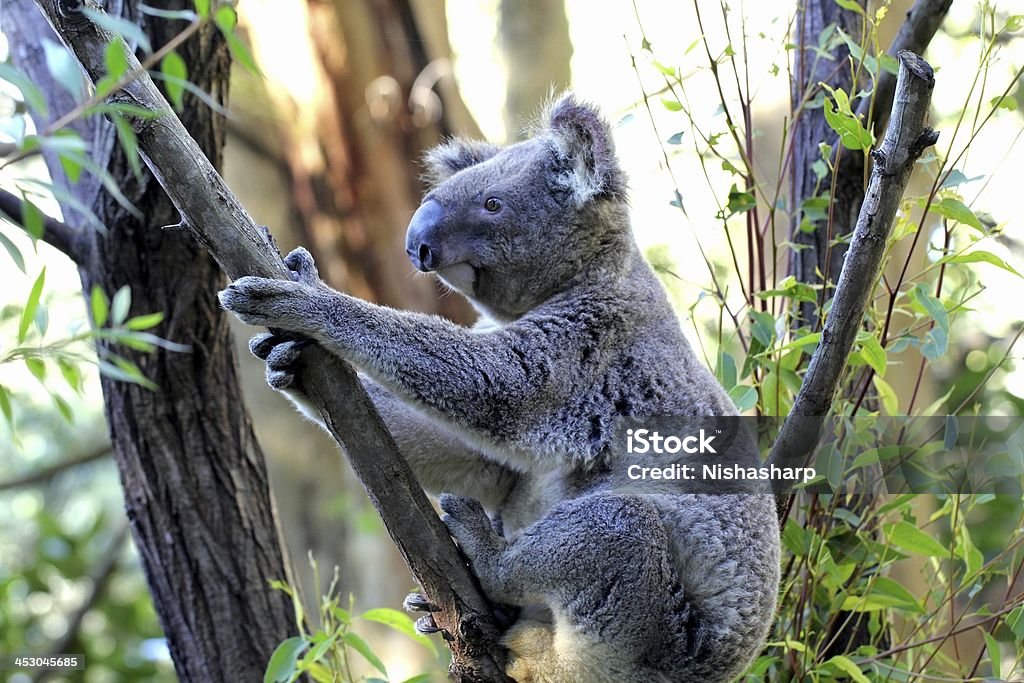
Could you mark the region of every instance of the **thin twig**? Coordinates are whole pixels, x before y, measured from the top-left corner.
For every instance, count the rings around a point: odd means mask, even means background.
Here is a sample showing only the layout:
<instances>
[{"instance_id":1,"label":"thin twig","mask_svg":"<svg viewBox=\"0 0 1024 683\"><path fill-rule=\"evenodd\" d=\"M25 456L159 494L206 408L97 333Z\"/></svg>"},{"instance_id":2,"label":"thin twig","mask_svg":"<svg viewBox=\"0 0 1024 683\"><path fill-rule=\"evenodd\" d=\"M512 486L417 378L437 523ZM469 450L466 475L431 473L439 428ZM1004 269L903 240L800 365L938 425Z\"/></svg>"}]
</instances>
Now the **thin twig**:
<instances>
[{"instance_id":1,"label":"thin twig","mask_svg":"<svg viewBox=\"0 0 1024 683\"><path fill-rule=\"evenodd\" d=\"M0 482L0 491L22 488L47 482L71 469L103 459L111 455L111 447L108 443L94 450L74 455L69 458L58 462L25 475Z\"/></svg>"}]
</instances>

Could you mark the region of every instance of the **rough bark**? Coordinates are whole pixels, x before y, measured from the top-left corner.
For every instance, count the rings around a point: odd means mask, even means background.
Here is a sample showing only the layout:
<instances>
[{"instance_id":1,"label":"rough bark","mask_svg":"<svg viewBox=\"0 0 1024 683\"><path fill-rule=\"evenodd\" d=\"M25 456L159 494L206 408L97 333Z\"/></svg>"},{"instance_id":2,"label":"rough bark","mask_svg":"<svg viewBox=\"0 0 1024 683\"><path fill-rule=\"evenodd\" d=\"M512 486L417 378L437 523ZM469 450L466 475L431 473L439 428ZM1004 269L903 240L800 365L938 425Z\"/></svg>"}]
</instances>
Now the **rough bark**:
<instances>
[{"instance_id":1,"label":"rough bark","mask_svg":"<svg viewBox=\"0 0 1024 683\"><path fill-rule=\"evenodd\" d=\"M833 0L807 0L799 4L794 28L796 41L791 98L796 114L792 125L793 148L790 172L791 240L800 247L791 253L790 272L798 281L813 284L835 283L842 265L844 249L840 245L830 246L836 237L849 234L855 223L863 190L863 154L843 149L838 161L840 172L832 205L832 219L812 221L810 231L800 230L804 202L829 191L832 183L831 173L818 181L810 166L820 158L819 143L829 143L837 153L840 149L835 134L827 124L820 108L798 108L809 92L820 92L819 82L847 92L853 91L852 72L848 65L849 49L842 43L831 52L833 60L823 59L812 47L817 47L819 36L832 23L854 38L861 35L862 16L856 12L841 7ZM793 327L816 325L821 306L828 298L831 288L822 288L818 302L802 302Z\"/></svg>"},{"instance_id":2,"label":"rough bark","mask_svg":"<svg viewBox=\"0 0 1024 683\"><path fill-rule=\"evenodd\" d=\"M476 681L504 680L503 651L496 643L498 633L489 604L405 462L350 367L314 346L303 353L303 385L344 451L412 571L432 603L441 607L434 619L453 638L448 642L454 656L450 672L456 680ZM290 275L265 231L254 223L167 105L149 77L144 74L107 99L129 102L161 115L132 121L145 162L165 189L183 223L232 279L245 275L286 278ZM104 51L112 36L74 10L75 0L37 0L63 41L68 44L94 83L104 72ZM243 528L260 537L273 531L272 524L254 526L263 520L248 520ZM237 582L222 581L212 599L221 599L226 584L232 588ZM211 305L213 286L203 291L203 303ZM229 680L255 680L259 677L235 674ZM138 61L128 54L128 69L138 69ZM277 548L276 539L262 543L264 549ZM256 629L261 625L248 620L241 627ZM214 641L226 649L237 643ZM211 481L226 473L210 472ZM258 596L246 595L245 599L256 602ZM169 283L153 283L155 287L169 287ZM224 377L216 382L223 392ZM189 284L177 282L179 289Z\"/></svg>"},{"instance_id":3,"label":"rough bark","mask_svg":"<svg viewBox=\"0 0 1024 683\"><path fill-rule=\"evenodd\" d=\"M821 340L813 355L790 414L786 417L768 461L781 466L800 466L817 443L820 429L825 417L829 413L833 399L880 271L888 235L915 162L924 150L936 142L938 134L925 126L934 80L932 68L918 55L905 51L899 54L900 66L890 122L881 146L872 153L873 167L866 195L823 330Z\"/></svg>"},{"instance_id":4,"label":"rough bark","mask_svg":"<svg viewBox=\"0 0 1024 683\"><path fill-rule=\"evenodd\" d=\"M117 353L130 357L159 388L156 392L103 378L106 416L131 528L179 678L186 681L261 680L268 657L279 642L294 633L292 609L286 596L269 588L268 581L286 577L263 460L243 404L238 399L238 377L226 318L214 296L225 280L211 258L184 233L160 229L178 222L177 212L152 175L136 180L117 144L111 125L95 117L75 126L91 146L93 158L110 172L144 218L132 216L87 176L77 184L69 184L54 159L48 159L52 175L101 219L108 234L82 230L77 240L86 242L77 259L86 293L96 284L109 295L125 284L132 286L132 314L164 311L166 320L155 332L191 347L190 353L157 352L143 355L118 347ZM49 78L42 53L40 37L54 34L32 3L4 3L4 23L17 64L50 95L50 112L63 115L73 104ZM221 100L225 96L230 58L216 30L207 26L180 48L194 82ZM213 165L219 164L224 130L222 120L193 99L182 114L184 124ZM182 29L181 24L142 16L134 2L107 2L107 10L138 22L158 47ZM56 1L43 6L71 43L87 34L101 55L106 41L72 12L60 13ZM165 9L192 8L190 0L160 2ZM74 210L63 207L68 222L77 222Z\"/></svg>"},{"instance_id":5,"label":"rough bark","mask_svg":"<svg viewBox=\"0 0 1024 683\"><path fill-rule=\"evenodd\" d=\"M504 114L507 138L511 140L523 139L527 124L536 114L539 107L551 94L569 87L571 80L571 59L573 52L564 0L502 0L499 5L499 42L506 61L507 82Z\"/></svg>"}]
</instances>

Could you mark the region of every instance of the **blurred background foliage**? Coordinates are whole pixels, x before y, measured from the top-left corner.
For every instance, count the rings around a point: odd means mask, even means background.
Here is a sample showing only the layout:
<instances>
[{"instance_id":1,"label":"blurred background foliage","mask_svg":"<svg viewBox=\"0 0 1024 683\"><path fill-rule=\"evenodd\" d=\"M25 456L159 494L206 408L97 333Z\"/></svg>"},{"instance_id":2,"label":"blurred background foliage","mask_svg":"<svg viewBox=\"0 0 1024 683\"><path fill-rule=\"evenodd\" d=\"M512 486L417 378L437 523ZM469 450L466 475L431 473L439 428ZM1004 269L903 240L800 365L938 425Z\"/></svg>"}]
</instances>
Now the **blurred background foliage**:
<instances>
[{"instance_id":1,"label":"blurred background foliage","mask_svg":"<svg viewBox=\"0 0 1024 683\"><path fill-rule=\"evenodd\" d=\"M693 344L748 412L784 413L810 346L778 350L804 334L778 306L756 303L743 249L736 256L730 241L755 209L770 219L772 288L785 290L790 219L784 187L795 3L615 2L599 8L583 0L486 0L482 2L323 0L239 0L237 32L260 71L235 67L224 174L257 221L270 225L283 252L300 243L310 248L330 284L369 300L471 320L469 308L414 273L400 245L420 193L418 155L446 135L484 136L499 143L520 138L549 93L571 86L606 111L631 182L636 235L667 286ZM83 652L90 666L70 681L173 680L174 675L126 527L116 470L110 460L91 331L72 263L16 226L0 225L2 289L0 300L0 530L0 652ZM937 149L922 160L896 228L888 279L909 263L907 287L891 289L896 333L881 352L884 380L872 378L871 349L861 347L851 369L846 409L868 391L865 410L904 415L953 411L1019 417L1024 409L1024 370L1013 347L1023 316L1020 201L1024 34L1016 3L957 0L925 55L938 70L932 125L943 134ZM970 498L901 498L853 514L833 500L801 500L786 527L787 581L776 642L754 668L753 678L917 680L909 671L939 670L951 680L1022 677L1021 569L1022 503L1005 495ZM339 567L335 607L354 599L355 611L400 604L412 581L336 447L264 386L262 367L243 350L251 329L236 330L247 400L268 458L282 526L309 614L321 613L315 597L327 589L312 567ZM354 622L394 681L431 671L441 681L444 661L398 630L371 619ZM850 610L851 584L860 596L885 595L868 609L866 648L821 660L837 605ZM868 31L850 39L875 54L889 44L911 3L907 0L870 4ZM159 343L117 316L118 302L101 294L88 297L91 317L124 345ZM7 148L24 133L27 93L7 65L0 102ZM0 184L21 189L47 179L39 157L0 165ZM979 239L991 257L946 269L946 288L932 297L942 249L970 250ZM145 381L131 365L107 357L101 370L127 381ZM786 364L785 371L749 360L760 329L762 351ZM740 148L730 142L729 117L739 114L750 139ZM67 80L72 70L54 45L53 75ZM952 554L944 558L906 528L920 529ZM845 38L833 29L816 37L823 53ZM966 207L921 214L921 204L947 201ZM52 196L33 190L32 201L57 216ZM1001 609L1003 616L979 628L956 630ZM775 297L798 305L802 293L791 288ZM375 664L363 657L354 675L371 675ZM186 77L172 61L161 69L164 77ZM881 325L885 302L882 293L874 322Z\"/></svg>"}]
</instances>

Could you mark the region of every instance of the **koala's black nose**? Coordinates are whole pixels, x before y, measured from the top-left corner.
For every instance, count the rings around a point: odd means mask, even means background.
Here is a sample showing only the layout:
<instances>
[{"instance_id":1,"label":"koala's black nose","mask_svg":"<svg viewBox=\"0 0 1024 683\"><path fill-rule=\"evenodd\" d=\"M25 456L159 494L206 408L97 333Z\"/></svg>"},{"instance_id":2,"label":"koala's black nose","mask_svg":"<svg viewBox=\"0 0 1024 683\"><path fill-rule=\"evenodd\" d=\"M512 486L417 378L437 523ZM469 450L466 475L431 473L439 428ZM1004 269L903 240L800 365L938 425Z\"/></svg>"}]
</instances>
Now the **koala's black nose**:
<instances>
[{"instance_id":1,"label":"koala's black nose","mask_svg":"<svg viewBox=\"0 0 1024 683\"><path fill-rule=\"evenodd\" d=\"M428 200L419 207L412 218L407 232L406 251L413 265L423 272L428 272L438 269L442 263L442 255L438 233L443 210L440 204L434 200Z\"/></svg>"}]
</instances>

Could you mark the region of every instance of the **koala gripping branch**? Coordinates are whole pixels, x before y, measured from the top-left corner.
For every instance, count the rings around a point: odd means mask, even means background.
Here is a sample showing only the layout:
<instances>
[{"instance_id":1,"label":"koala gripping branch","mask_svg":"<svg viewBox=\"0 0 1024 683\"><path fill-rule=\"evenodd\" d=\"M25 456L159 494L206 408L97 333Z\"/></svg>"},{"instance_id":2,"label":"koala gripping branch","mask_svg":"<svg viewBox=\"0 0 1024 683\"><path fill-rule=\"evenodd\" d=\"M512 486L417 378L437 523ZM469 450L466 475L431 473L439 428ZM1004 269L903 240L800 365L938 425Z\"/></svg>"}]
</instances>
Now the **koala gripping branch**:
<instances>
[{"instance_id":1,"label":"koala gripping branch","mask_svg":"<svg viewBox=\"0 0 1024 683\"><path fill-rule=\"evenodd\" d=\"M925 126L934 84L933 68L918 55L904 50L899 53L899 69L889 124L882 144L872 153L873 167L867 189L818 347L813 355L790 414L786 418L769 457L770 462L784 467L802 463L817 445L824 418L828 412L882 266L882 260L892 223L916 161L924 150L937 141L938 133Z\"/></svg>"},{"instance_id":2,"label":"koala gripping branch","mask_svg":"<svg viewBox=\"0 0 1024 683\"><path fill-rule=\"evenodd\" d=\"M449 637L448 643L453 655L450 674L457 681L507 681L504 671L505 650L496 642L499 634L490 605L426 497L351 368L314 346L303 352L303 384L360 479L412 573L430 601L441 609L433 617ZM72 50L93 84L105 75L104 54L111 42L123 49L134 80L106 97L109 103L127 103L154 113L155 117L135 118L132 122L143 158L172 201L195 238L207 248L231 280L247 275L286 279L290 275L270 238L250 217L195 143L123 40L90 21L80 10L82 4L100 12L95 0L35 0L63 42Z\"/></svg>"}]
</instances>

